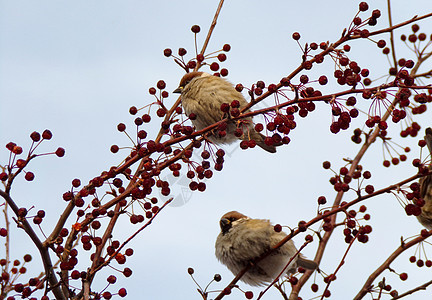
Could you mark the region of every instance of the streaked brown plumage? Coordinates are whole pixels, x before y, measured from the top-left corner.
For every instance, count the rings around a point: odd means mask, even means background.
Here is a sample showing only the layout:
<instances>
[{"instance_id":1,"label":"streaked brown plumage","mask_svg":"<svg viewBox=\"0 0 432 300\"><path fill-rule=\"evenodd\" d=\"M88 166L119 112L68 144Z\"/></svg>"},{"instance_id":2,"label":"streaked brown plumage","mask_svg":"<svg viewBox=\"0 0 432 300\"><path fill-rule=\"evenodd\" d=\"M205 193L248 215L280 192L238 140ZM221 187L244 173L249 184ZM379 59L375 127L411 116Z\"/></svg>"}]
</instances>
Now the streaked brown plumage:
<instances>
[{"instance_id":1,"label":"streaked brown plumage","mask_svg":"<svg viewBox=\"0 0 432 300\"><path fill-rule=\"evenodd\" d=\"M194 113L197 117L192 121L197 130L203 129L223 119L224 115L221 110L221 106L224 102L229 104L234 100L240 101L240 109L248 104L242 94L236 90L232 84L225 79L202 72L192 72L184 75L180 82L179 86L173 93L181 93L181 97L182 105L187 115ZM275 145L268 145L264 142L265 136L255 131L251 116L243 120L241 125L243 130L242 140L255 140L257 145L267 151L272 153L276 152ZM234 134L237 127L236 122L228 122L226 132L226 136L220 137L214 134L209 137L211 141L218 144L231 143L238 139Z\"/></svg>"},{"instance_id":2,"label":"streaked brown plumage","mask_svg":"<svg viewBox=\"0 0 432 300\"><path fill-rule=\"evenodd\" d=\"M432 175L427 175L429 176L422 177L419 182L420 184L420 194L421 198L425 201L425 205L421 208L422 210L421 214L417 217L420 223L428 229L432 229ZM425 132L426 133L425 138L429 152L431 156L430 159L432 159L432 128L427 128ZM430 165L428 170L432 170L432 165Z\"/></svg>"},{"instance_id":3,"label":"streaked brown plumage","mask_svg":"<svg viewBox=\"0 0 432 300\"><path fill-rule=\"evenodd\" d=\"M227 266L232 273L236 275L256 258L259 257L287 236L284 232L276 232L269 220L259 219L252 219L236 211L231 211L222 216L220 222L221 232L218 236L215 245L215 253L218 260ZM260 261L255 265L251 266L246 273L242 276L241 280L246 283L253 286L259 286L269 283L275 279L283 269L293 256L294 258L286 269L285 273L294 273L299 266L304 268L313 270L317 268L317 264L313 261L305 258L300 254L294 257L297 251L292 240L291 240Z\"/></svg>"}]
</instances>

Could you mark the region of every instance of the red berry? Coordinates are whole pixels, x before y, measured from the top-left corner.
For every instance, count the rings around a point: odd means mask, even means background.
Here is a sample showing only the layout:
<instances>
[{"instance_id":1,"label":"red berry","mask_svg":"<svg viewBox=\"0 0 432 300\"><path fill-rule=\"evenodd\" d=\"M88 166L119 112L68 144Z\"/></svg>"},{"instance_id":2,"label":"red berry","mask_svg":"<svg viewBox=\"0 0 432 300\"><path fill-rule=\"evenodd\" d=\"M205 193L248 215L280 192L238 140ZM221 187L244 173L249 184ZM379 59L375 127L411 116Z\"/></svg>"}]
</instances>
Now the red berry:
<instances>
[{"instance_id":1,"label":"red berry","mask_svg":"<svg viewBox=\"0 0 432 300\"><path fill-rule=\"evenodd\" d=\"M318 199L318 204L322 205L325 204L326 204L327 200L326 202L326 197L324 196L320 196Z\"/></svg>"},{"instance_id":2,"label":"red berry","mask_svg":"<svg viewBox=\"0 0 432 300\"><path fill-rule=\"evenodd\" d=\"M130 107L129 112L131 115L135 115L138 111L138 110L135 106L131 106L133 107Z\"/></svg>"},{"instance_id":3,"label":"red berry","mask_svg":"<svg viewBox=\"0 0 432 300\"><path fill-rule=\"evenodd\" d=\"M17 167L21 169L25 167L27 163L26 161L22 159L18 159L16 163Z\"/></svg>"},{"instance_id":4,"label":"red berry","mask_svg":"<svg viewBox=\"0 0 432 300\"><path fill-rule=\"evenodd\" d=\"M274 231L277 232L281 232L282 230L282 226L280 224L276 224L275 226L274 224Z\"/></svg>"},{"instance_id":5,"label":"red berry","mask_svg":"<svg viewBox=\"0 0 432 300\"><path fill-rule=\"evenodd\" d=\"M191 31L194 33L199 33L200 31L200 26L198 25L194 25L191 27Z\"/></svg>"},{"instance_id":6,"label":"red berry","mask_svg":"<svg viewBox=\"0 0 432 300\"><path fill-rule=\"evenodd\" d=\"M219 61L223 62L223 60L224 62L227 58L226 54L222 53L220 53L217 57Z\"/></svg>"},{"instance_id":7,"label":"red berry","mask_svg":"<svg viewBox=\"0 0 432 300\"><path fill-rule=\"evenodd\" d=\"M371 185L367 185L365 188L366 193L368 194L372 194L374 191L374 187Z\"/></svg>"},{"instance_id":8,"label":"red berry","mask_svg":"<svg viewBox=\"0 0 432 300\"><path fill-rule=\"evenodd\" d=\"M107 280L110 284L114 284L116 282L117 278L115 276L111 275L107 278Z\"/></svg>"},{"instance_id":9,"label":"red berry","mask_svg":"<svg viewBox=\"0 0 432 300\"><path fill-rule=\"evenodd\" d=\"M159 108L156 113L157 113L158 117L164 117L166 113L165 109L161 108Z\"/></svg>"},{"instance_id":10,"label":"red berry","mask_svg":"<svg viewBox=\"0 0 432 300\"><path fill-rule=\"evenodd\" d=\"M127 292L125 288L121 288L120 290L119 288L118 295L121 297L125 297L127 294Z\"/></svg>"},{"instance_id":11,"label":"red berry","mask_svg":"<svg viewBox=\"0 0 432 300\"><path fill-rule=\"evenodd\" d=\"M18 217L22 217L22 218L26 216L27 214L27 209L25 208L19 208L17 213Z\"/></svg>"},{"instance_id":12,"label":"red berry","mask_svg":"<svg viewBox=\"0 0 432 300\"><path fill-rule=\"evenodd\" d=\"M304 84L306 84L309 80L309 79L307 75L301 75L300 78L300 82Z\"/></svg>"},{"instance_id":13,"label":"red berry","mask_svg":"<svg viewBox=\"0 0 432 300\"><path fill-rule=\"evenodd\" d=\"M172 55L172 50L168 48L166 48L163 53L164 53L164 56L169 57Z\"/></svg>"},{"instance_id":14,"label":"red berry","mask_svg":"<svg viewBox=\"0 0 432 300\"><path fill-rule=\"evenodd\" d=\"M72 182L72 186L76 188L80 186L81 184L80 180L78 179L74 179Z\"/></svg>"},{"instance_id":15,"label":"red berry","mask_svg":"<svg viewBox=\"0 0 432 300\"><path fill-rule=\"evenodd\" d=\"M42 138L48 140L50 140L52 138L52 134L50 130L46 129L42 134Z\"/></svg>"},{"instance_id":16,"label":"red berry","mask_svg":"<svg viewBox=\"0 0 432 300\"><path fill-rule=\"evenodd\" d=\"M299 40L301 36L300 35L298 32L294 32L292 35L292 38L295 40Z\"/></svg>"},{"instance_id":17,"label":"red berry","mask_svg":"<svg viewBox=\"0 0 432 300\"><path fill-rule=\"evenodd\" d=\"M318 79L320 85L326 85L328 81L328 80L326 76L323 75L319 77L319 81Z\"/></svg>"},{"instance_id":18,"label":"red berry","mask_svg":"<svg viewBox=\"0 0 432 300\"><path fill-rule=\"evenodd\" d=\"M380 40L377 42L377 46L380 48L384 48L386 46L386 42L384 40Z\"/></svg>"},{"instance_id":19,"label":"red berry","mask_svg":"<svg viewBox=\"0 0 432 300\"><path fill-rule=\"evenodd\" d=\"M149 94L154 95L156 94L156 89L154 87L150 87L152 88L149 88Z\"/></svg>"},{"instance_id":20,"label":"red berry","mask_svg":"<svg viewBox=\"0 0 432 300\"><path fill-rule=\"evenodd\" d=\"M40 140L41 136L38 132L34 131L35 132L32 132L30 136L31 138L34 142L38 142Z\"/></svg>"},{"instance_id":21,"label":"red berry","mask_svg":"<svg viewBox=\"0 0 432 300\"><path fill-rule=\"evenodd\" d=\"M163 90L161 89L165 89L166 85L166 84L163 80L159 80L157 83L157 88Z\"/></svg>"},{"instance_id":22,"label":"red berry","mask_svg":"<svg viewBox=\"0 0 432 300\"><path fill-rule=\"evenodd\" d=\"M117 153L119 151L119 147L116 145L112 145L110 149L111 152L113 153Z\"/></svg>"},{"instance_id":23,"label":"red berry","mask_svg":"<svg viewBox=\"0 0 432 300\"><path fill-rule=\"evenodd\" d=\"M216 71L219 69L219 64L215 62L214 62L210 65L210 69L215 72Z\"/></svg>"},{"instance_id":24,"label":"red berry","mask_svg":"<svg viewBox=\"0 0 432 300\"><path fill-rule=\"evenodd\" d=\"M60 147L55 151L55 154L59 157L63 157L65 154L65 149Z\"/></svg>"},{"instance_id":25,"label":"red berry","mask_svg":"<svg viewBox=\"0 0 432 300\"><path fill-rule=\"evenodd\" d=\"M183 48L179 48L178 50L178 54L179 56L183 56L187 54L187 50Z\"/></svg>"},{"instance_id":26,"label":"red berry","mask_svg":"<svg viewBox=\"0 0 432 300\"><path fill-rule=\"evenodd\" d=\"M71 272L71 278L75 280L80 278L81 276L81 272L77 271L79 270L75 270Z\"/></svg>"},{"instance_id":27,"label":"red berry","mask_svg":"<svg viewBox=\"0 0 432 300\"><path fill-rule=\"evenodd\" d=\"M365 2L361 2L359 5L359 10L365 12L363 11L367 11L369 7L367 3Z\"/></svg>"},{"instance_id":28,"label":"red berry","mask_svg":"<svg viewBox=\"0 0 432 300\"><path fill-rule=\"evenodd\" d=\"M34 174L31 172L27 172L25 175L25 179L28 181L32 181L34 178Z\"/></svg>"}]
</instances>

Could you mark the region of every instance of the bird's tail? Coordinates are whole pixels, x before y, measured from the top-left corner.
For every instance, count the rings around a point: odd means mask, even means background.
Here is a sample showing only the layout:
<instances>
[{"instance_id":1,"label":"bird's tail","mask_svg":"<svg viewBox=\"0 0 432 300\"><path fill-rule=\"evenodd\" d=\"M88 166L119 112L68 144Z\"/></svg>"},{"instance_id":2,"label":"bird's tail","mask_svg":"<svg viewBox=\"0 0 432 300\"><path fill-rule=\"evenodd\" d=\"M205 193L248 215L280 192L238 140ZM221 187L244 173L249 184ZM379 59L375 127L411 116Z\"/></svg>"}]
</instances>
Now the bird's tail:
<instances>
[{"instance_id":1,"label":"bird's tail","mask_svg":"<svg viewBox=\"0 0 432 300\"><path fill-rule=\"evenodd\" d=\"M305 269L314 270L318 268L318 264L315 261L307 259L301 255L298 256L297 262L298 266L305 268Z\"/></svg>"},{"instance_id":2,"label":"bird's tail","mask_svg":"<svg viewBox=\"0 0 432 300\"><path fill-rule=\"evenodd\" d=\"M276 147L282 145L282 143L274 143L270 145L265 142L265 138L267 137L260 133L255 131L256 130L251 130L248 137L248 134L244 134L244 139L247 140L251 139L255 140L256 144L261 148L268 152L273 153L277 152L276 151Z\"/></svg>"},{"instance_id":3,"label":"bird's tail","mask_svg":"<svg viewBox=\"0 0 432 300\"><path fill-rule=\"evenodd\" d=\"M432 128L430 128L430 127L425 130L426 135L425 136L425 140L427 144L428 149L432 157Z\"/></svg>"}]
</instances>

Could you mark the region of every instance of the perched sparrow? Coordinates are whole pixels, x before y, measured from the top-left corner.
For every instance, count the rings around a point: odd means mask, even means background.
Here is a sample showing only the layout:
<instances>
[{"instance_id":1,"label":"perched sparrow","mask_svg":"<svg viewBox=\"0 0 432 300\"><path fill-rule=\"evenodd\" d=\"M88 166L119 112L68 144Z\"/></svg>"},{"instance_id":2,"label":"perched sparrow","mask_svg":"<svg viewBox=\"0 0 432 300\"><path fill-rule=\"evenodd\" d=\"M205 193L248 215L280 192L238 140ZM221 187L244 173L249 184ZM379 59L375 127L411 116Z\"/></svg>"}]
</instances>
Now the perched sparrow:
<instances>
[{"instance_id":1,"label":"perched sparrow","mask_svg":"<svg viewBox=\"0 0 432 300\"><path fill-rule=\"evenodd\" d=\"M427 175L429 176L422 177L419 182L420 184L420 196L425 202L424 206L421 208L422 210L421 214L417 217L420 223L428 229L432 229L432 175ZM425 138L426 143L431 156L430 159L432 159L432 129L427 127ZM432 170L432 165L430 165L428 169Z\"/></svg>"},{"instance_id":2,"label":"perched sparrow","mask_svg":"<svg viewBox=\"0 0 432 300\"><path fill-rule=\"evenodd\" d=\"M240 105L239 110L248 104L243 95L234 88L233 85L226 80L203 72L192 72L184 75L180 82L179 86L173 93L181 93L181 97L182 105L187 115L193 113L196 115L196 119L192 121L197 130L201 130L223 119L224 115L220 107L224 103L231 104L233 100L237 100ZM244 119L237 124L233 122L228 122L225 136L221 137L217 134L213 134L208 138L215 143L231 143L239 138L243 140L254 140L258 146L271 153L277 152L275 147L281 144L272 145L268 145L264 142L265 136L255 131L251 116ZM236 137L234 133L238 126L244 133L240 137Z\"/></svg>"},{"instance_id":3,"label":"perched sparrow","mask_svg":"<svg viewBox=\"0 0 432 300\"><path fill-rule=\"evenodd\" d=\"M269 220L257 219L252 219L236 211L231 211L222 216L220 221L221 233L218 235L215 246L215 252L217 259L227 266L230 271L236 275L256 258L260 256L287 236L284 232L276 232L271 224ZM292 257L295 256L294 258L286 269L285 273L294 273L299 266L308 269L313 270L317 268L317 263L311 260L304 258L301 254L295 255L297 251L291 239L282 246L256 264L251 266L248 270L241 278L242 281L250 285L255 286L263 285L272 281L279 275Z\"/></svg>"}]
</instances>

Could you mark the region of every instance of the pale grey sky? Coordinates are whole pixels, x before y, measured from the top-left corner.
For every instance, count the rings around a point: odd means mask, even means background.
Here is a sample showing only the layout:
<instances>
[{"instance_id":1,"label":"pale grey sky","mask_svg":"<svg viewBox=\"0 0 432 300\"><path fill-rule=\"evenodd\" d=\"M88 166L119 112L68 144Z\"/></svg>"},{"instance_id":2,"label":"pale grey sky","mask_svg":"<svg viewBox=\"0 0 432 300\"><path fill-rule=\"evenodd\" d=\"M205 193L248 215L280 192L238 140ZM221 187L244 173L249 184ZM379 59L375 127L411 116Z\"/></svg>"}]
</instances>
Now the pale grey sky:
<instances>
[{"instance_id":1,"label":"pale grey sky","mask_svg":"<svg viewBox=\"0 0 432 300\"><path fill-rule=\"evenodd\" d=\"M54 138L41 146L40 151L51 151L60 146L66 149L65 158L41 157L30 164L29 169L35 173L35 180L29 183L18 178L12 194L20 206L35 205L36 209L45 209L48 215L41 226L47 233L65 204L61 197L75 177L86 182L110 166L120 163L123 154L112 155L109 150L112 144L130 146L127 138L116 130L117 123L122 122L132 131L134 117L127 112L130 106L142 107L152 100L147 91L161 79L165 79L169 92L176 87L183 71L170 59L163 56L162 49L184 47L193 54L193 37L189 27L200 24L199 44L203 41L217 5L217 1L60 1L0 0L0 147L0 162L5 165L9 155L4 145L11 140L28 149L30 132L50 128ZM110 292L126 286L129 299L201 299L187 273L187 267L194 267L197 281L204 287L216 272L222 275L222 282L214 285L214 289L223 288L234 276L214 258L214 242L219 231L218 222L221 215L229 210L238 210L251 217L267 218L287 226L296 226L299 220L315 217L317 196L324 195L330 200L336 195L327 181L332 174L320 168L324 160L331 160L336 170L343 165L342 158L353 158L360 146L348 142L354 128L361 125L358 121L346 132L336 135L329 133L331 118L329 107L317 103L317 110L305 119L297 119L298 126L291 134L292 143L272 155L258 149L243 151L235 145L225 147L228 156L222 172L217 172L207 184L206 193L193 193L186 204L176 203L162 212L151 226L129 245L136 251L126 264L135 273L126 281L118 273L119 282ZM281 1L254 1L229 1L225 2L208 50L218 50L225 42L233 46L224 65L230 72L228 78L231 82L249 85L259 80L271 83L290 73L301 62L301 52L291 36L295 30L301 33L301 44L308 42L335 41L357 12L358 1L313 1L303 2ZM369 274L398 246L401 236L408 237L417 234L421 228L414 218L408 218L393 196L384 195L366 203L372 214L370 224L374 227L368 244L355 246L348 256L347 262L330 288L335 299L350 298L358 291ZM414 173L409 162L386 170L383 166L381 146L377 143L366 156L362 166L372 171L373 182L378 189ZM386 73L388 61L373 44L358 40L353 42L350 57L366 68L378 68L371 78L377 78ZM415 268L407 261L412 252L399 258L395 268L401 272L410 272L409 281L401 283L395 275L385 274L388 282L403 292L427 280L431 270ZM431 11L432 3L428 0L413 0L409 6L403 1L393 1L394 24ZM333 240L327 249L321 268L329 274L335 269L346 247L340 232L336 232ZM19 258L26 252L38 255L29 240L20 230L12 230L12 253ZM370 10L380 8L383 15L376 28L384 28L387 24L384 0L370 1ZM395 139L412 148L409 160L418 155L417 139ZM308 73L310 78L332 73L325 65ZM126 237L133 232L126 221L115 230ZM420 22L421 30L429 35L432 21ZM99 275L95 287L104 287L107 273ZM301 294L304 300L316 296L306 286ZM416 293L415 299L429 299L431 291ZM313 257L316 244L312 244L304 252L307 257ZM150 135L156 135L158 123L146 127ZM425 126L432 116L429 111L420 118ZM33 276L39 271L35 260L29 267ZM80 258L79 266L84 269L88 264L88 257ZM245 299L242 294L236 291L228 299ZM411 54L399 42L397 52ZM259 293L259 289L242 284L242 288ZM181 193L183 187L180 183L171 189ZM336 86L329 84L322 91L333 91ZM276 292L270 291L266 299L274 299ZM295 240L299 246L304 237L299 235ZM398 30L397 34L411 32L407 28ZM352 193L345 200L354 199Z\"/></svg>"}]
</instances>

